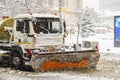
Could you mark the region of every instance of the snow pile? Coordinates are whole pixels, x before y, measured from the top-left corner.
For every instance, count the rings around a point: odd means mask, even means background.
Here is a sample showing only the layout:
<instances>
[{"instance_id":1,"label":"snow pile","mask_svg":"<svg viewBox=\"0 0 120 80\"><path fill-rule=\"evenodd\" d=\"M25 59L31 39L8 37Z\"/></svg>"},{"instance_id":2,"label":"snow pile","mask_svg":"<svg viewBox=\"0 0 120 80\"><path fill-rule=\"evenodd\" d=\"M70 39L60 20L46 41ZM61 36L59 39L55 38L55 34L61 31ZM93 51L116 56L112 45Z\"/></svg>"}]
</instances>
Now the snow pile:
<instances>
[{"instance_id":1,"label":"snow pile","mask_svg":"<svg viewBox=\"0 0 120 80\"><path fill-rule=\"evenodd\" d=\"M65 80L120 80L120 78L107 77L103 76L104 77L95 76L85 75L87 76L83 75L85 76L81 75L72 74L60 73L55 73L50 72L46 73L41 73L38 75L34 75L36 76L38 76L41 77L39 76L43 77L47 76L52 77L57 77L58 80L62 80L62 79ZM60 78L61 79L59 79L59 78Z\"/></svg>"},{"instance_id":2,"label":"snow pile","mask_svg":"<svg viewBox=\"0 0 120 80\"><path fill-rule=\"evenodd\" d=\"M83 43L81 42L85 40L88 41L97 41L99 44L99 52L102 53L107 54L105 53L110 54L120 54L120 47L114 47L114 38L113 34L100 34L102 35L91 36L87 38L81 38L81 35L79 38L79 43ZM66 42L65 45L73 46L73 44L76 44L76 40L78 40L76 38L77 34L70 34L66 37L65 42Z\"/></svg>"}]
</instances>

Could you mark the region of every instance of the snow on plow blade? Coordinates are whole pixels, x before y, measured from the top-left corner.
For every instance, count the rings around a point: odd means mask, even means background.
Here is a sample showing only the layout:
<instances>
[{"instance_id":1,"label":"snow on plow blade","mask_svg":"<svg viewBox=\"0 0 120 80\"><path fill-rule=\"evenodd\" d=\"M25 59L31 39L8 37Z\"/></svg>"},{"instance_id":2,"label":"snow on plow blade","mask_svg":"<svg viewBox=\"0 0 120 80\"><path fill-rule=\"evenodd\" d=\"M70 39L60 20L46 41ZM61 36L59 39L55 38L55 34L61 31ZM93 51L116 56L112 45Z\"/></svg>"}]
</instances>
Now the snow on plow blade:
<instances>
[{"instance_id":1,"label":"snow on plow blade","mask_svg":"<svg viewBox=\"0 0 120 80\"><path fill-rule=\"evenodd\" d=\"M97 64L99 60L99 52L96 50L85 50L81 51L76 51L60 52L56 52L44 53L36 54L33 56L32 57L32 58L29 64L33 69L33 70L38 72L39 71L44 71L55 70L70 69L76 69L88 67L96 67Z\"/></svg>"}]
</instances>

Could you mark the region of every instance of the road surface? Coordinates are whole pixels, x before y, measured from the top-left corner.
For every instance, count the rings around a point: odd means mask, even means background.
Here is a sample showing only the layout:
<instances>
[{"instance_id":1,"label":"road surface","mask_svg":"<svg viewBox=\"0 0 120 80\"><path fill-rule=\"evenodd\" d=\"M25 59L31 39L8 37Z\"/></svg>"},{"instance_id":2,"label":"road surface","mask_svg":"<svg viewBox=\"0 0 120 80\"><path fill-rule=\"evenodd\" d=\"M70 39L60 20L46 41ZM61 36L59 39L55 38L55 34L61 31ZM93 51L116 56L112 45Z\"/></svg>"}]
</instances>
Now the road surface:
<instances>
[{"instance_id":1,"label":"road surface","mask_svg":"<svg viewBox=\"0 0 120 80\"><path fill-rule=\"evenodd\" d=\"M101 54L101 57L99 62L96 68L97 69L83 69L72 71L68 70L64 71L60 71L48 72L36 72L38 73L34 72L24 71L17 70L13 70L9 68L0 68L0 80L120 80L120 55L105 54Z\"/></svg>"}]
</instances>

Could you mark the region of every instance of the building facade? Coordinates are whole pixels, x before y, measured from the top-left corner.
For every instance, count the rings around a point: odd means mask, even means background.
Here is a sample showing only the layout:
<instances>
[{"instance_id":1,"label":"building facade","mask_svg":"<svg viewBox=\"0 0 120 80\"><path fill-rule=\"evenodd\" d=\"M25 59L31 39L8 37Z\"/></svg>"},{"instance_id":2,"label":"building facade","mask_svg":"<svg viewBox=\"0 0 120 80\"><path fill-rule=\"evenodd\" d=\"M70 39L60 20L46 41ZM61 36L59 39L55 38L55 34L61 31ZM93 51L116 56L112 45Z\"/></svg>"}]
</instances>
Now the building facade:
<instances>
[{"instance_id":1,"label":"building facade","mask_svg":"<svg viewBox=\"0 0 120 80\"><path fill-rule=\"evenodd\" d=\"M100 9L103 10L118 11L120 10L119 4L120 6L120 0L100 0Z\"/></svg>"},{"instance_id":2,"label":"building facade","mask_svg":"<svg viewBox=\"0 0 120 80\"><path fill-rule=\"evenodd\" d=\"M83 5L83 0L61 0L61 4L62 10L61 9L62 13L62 18L66 20L67 24L67 28L71 28L72 26L72 28L77 27L77 22L79 21L81 13L82 13ZM54 11L58 11L59 9L59 0L48 0L48 4L50 8Z\"/></svg>"},{"instance_id":3,"label":"building facade","mask_svg":"<svg viewBox=\"0 0 120 80\"><path fill-rule=\"evenodd\" d=\"M79 21L81 13L82 13L83 3L84 0L61 0L61 4L62 10L61 8L62 18L66 20L68 28L69 27L77 26L76 25L77 21ZM43 12L46 13L48 12L49 13L53 12L51 13L55 13L59 14L59 0L41 0L43 1L39 0L30 0L32 1L30 5L27 5L32 9L30 10L34 13L38 12L37 13ZM30 1L28 0L21 0L23 1L19 0L18 1L22 3L16 6L20 7L18 6L23 5L21 4L26 2L24 1ZM7 0L0 0L0 3L1 1L4 5L5 3L5 1ZM21 11L25 11L23 10L18 10L22 12L20 13L24 13ZM26 8L24 5L22 6L25 8ZM37 6L38 8L35 7ZM13 10L15 10L14 8ZM15 3L15 0L14 1ZM45 11L47 12L44 12Z\"/></svg>"},{"instance_id":4,"label":"building facade","mask_svg":"<svg viewBox=\"0 0 120 80\"><path fill-rule=\"evenodd\" d=\"M61 4L63 8L64 7L74 9L81 9L83 6L83 0L61 0ZM57 7L58 3L59 5L59 0L48 0L48 2L49 6L54 8Z\"/></svg>"}]
</instances>

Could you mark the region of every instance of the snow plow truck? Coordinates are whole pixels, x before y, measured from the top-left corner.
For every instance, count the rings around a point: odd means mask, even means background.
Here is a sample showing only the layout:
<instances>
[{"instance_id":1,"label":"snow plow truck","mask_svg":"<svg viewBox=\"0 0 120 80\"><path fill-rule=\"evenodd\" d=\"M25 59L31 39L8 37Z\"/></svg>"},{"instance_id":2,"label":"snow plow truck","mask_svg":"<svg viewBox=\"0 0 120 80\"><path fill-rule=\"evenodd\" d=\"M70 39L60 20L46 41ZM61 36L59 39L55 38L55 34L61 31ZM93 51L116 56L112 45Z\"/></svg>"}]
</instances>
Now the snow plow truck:
<instances>
[{"instance_id":1,"label":"snow plow truck","mask_svg":"<svg viewBox=\"0 0 120 80\"><path fill-rule=\"evenodd\" d=\"M8 65L13 68L15 69L19 69L20 68L24 65L28 65L32 67L34 71L44 71L55 70L70 69L83 68L87 67L91 68L96 67L97 64L99 60L100 55L99 54L98 47L97 49L98 44L93 44L90 42L89 42L91 49L71 51L66 51L65 48L65 39L64 41L66 29L65 21L61 21L59 17L59 16L51 14L19 14L13 19L14 18L9 18L5 16L3 18L0 22L0 64Z\"/></svg>"}]
</instances>

